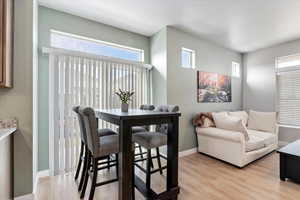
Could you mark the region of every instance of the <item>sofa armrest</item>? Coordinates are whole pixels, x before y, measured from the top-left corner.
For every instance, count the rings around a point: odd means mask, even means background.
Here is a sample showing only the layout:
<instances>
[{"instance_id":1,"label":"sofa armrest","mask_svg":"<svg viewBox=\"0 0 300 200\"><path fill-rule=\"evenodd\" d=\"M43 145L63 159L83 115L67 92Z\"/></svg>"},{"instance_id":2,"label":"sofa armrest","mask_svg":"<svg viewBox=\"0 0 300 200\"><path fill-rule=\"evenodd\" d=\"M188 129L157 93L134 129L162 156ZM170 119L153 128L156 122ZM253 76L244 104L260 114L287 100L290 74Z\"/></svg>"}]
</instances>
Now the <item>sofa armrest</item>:
<instances>
[{"instance_id":1,"label":"sofa armrest","mask_svg":"<svg viewBox=\"0 0 300 200\"><path fill-rule=\"evenodd\" d=\"M274 134L278 137L279 133L279 124L276 124L275 126L275 130Z\"/></svg>"}]
</instances>

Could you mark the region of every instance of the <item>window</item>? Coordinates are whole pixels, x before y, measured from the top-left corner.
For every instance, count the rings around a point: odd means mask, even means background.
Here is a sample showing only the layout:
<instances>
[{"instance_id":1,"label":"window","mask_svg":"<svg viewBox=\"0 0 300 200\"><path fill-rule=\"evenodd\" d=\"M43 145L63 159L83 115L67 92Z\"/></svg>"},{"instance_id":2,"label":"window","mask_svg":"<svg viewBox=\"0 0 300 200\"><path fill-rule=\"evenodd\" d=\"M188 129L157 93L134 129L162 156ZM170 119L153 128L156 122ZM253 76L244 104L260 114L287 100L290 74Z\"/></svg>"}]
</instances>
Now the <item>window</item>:
<instances>
[{"instance_id":1,"label":"window","mask_svg":"<svg viewBox=\"0 0 300 200\"><path fill-rule=\"evenodd\" d=\"M195 52L196 51L192 50L186 48L182 48L181 51L181 66L184 68L195 68Z\"/></svg>"},{"instance_id":2,"label":"window","mask_svg":"<svg viewBox=\"0 0 300 200\"><path fill-rule=\"evenodd\" d=\"M232 62L232 76L235 77L239 78L240 76L240 64L236 62Z\"/></svg>"},{"instance_id":3,"label":"window","mask_svg":"<svg viewBox=\"0 0 300 200\"><path fill-rule=\"evenodd\" d=\"M292 55L294 56L281 57L276 60L276 70L277 74L276 78L277 84L277 109L279 113L279 117L278 119L280 124L284 125L295 126L300 126L300 55Z\"/></svg>"},{"instance_id":4,"label":"window","mask_svg":"<svg viewBox=\"0 0 300 200\"><path fill-rule=\"evenodd\" d=\"M106 42L80 36L75 35L52 30L51 33L51 47L59 48L93 54L123 59L132 61L143 62L144 60L144 51L140 49L130 48L132 47L127 47L116 44Z\"/></svg>"}]
</instances>

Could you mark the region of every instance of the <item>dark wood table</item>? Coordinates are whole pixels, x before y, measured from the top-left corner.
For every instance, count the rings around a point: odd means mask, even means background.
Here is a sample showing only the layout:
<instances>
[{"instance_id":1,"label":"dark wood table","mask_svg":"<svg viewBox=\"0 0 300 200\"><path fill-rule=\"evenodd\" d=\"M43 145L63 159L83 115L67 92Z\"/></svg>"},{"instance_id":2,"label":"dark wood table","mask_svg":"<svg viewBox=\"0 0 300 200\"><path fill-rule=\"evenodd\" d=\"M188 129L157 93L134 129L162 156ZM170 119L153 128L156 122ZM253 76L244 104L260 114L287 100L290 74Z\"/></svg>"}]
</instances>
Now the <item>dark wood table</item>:
<instances>
[{"instance_id":1,"label":"dark wood table","mask_svg":"<svg viewBox=\"0 0 300 200\"><path fill-rule=\"evenodd\" d=\"M296 140L298 141L293 142L278 150L277 152L280 153L280 179L284 181L288 178L295 181L300 183L300 140Z\"/></svg>"},{"instance_id":2,"label":"dark wood table","mask_svg":"<svg viewBox=\"0 0 300 200\"><path fill-rule=\"evenodd\" d=\"M132 200L133 184L133 179L137 189L148 199L172 200L176 200L179 193L178 178L178 129L180 113L160 112L136 110L131 110L127 113L120 112L120 109L112 109L108 110L96 110L96 117L103 120L119 126L119 144L120 148L119 163L119 170L120 174L119 179L119 200ZM134 149L132 147L132 139L131 128L132 126L153 125L155 124L168 124L168 133L167 156L167 174L166 191L158 194L151 190L147 192L145 184L139 177L133 174Z\"/></svg>"}]
</instances>

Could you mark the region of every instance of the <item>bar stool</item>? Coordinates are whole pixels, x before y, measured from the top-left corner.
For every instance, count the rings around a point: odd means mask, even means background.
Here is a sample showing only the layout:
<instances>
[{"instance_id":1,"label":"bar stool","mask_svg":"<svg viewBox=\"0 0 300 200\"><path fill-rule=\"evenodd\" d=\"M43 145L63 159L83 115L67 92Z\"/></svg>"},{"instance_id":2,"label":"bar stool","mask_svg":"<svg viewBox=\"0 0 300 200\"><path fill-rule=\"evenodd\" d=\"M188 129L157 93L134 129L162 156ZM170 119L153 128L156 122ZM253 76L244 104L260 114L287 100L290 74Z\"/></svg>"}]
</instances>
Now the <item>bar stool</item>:
<instances>
[{"instance_id":1,"label":"bar stool","mask_svg":"<svg viewBox=\"0 0 300 200\"><path fill-rule=\"evenodd\" d=\"M77 180L79 176L80 171L81 170L81 174L78 190L79 191L81 191L83 186L84 176L88 166L88 162L87 159L88 155L87 144L86 131L83 119L83 117L79 112L79 106L75 106L74 108L73 106L73 110L76 114L78 119L80 129L81 147L78 162L76 171L75 176L75 180ZM97 136L100 137L113 135L117 135L118 134L110 129L98 129L97 132ZM102 166L104 163L105 167L103 168L108 168L108 169L113 166L115 162L118 162L115 160L110 161L110 157L108 155L107 158L102 158L108 160L105 162L99 162L98 165ZM83 167L82 165L82 161L83 163Z\"/></svg>"},{"instance_id":2,"label":"bar stool","mask_svg":"<svg viewBox=\"0 0 300 200\"><path fill-rule=\"evenodd\" d=\"M137 163L140 161L135 161L135 166L136 166L142 171L147 174L146 175L146 188L149 192L151 188L151 175L154 173L158 172L163 173L163 170L167 168L167 166L161 166L161 158L167 159L163 156L159 153L159 147L161 147L167 145L167 136L168 126L167 124L163 124L161 125L156 126L155 132L141 132L133 134L133 141L138 144L140 145L147 150L147 158L146 169L145 169ZM161 105L156 108L155 111L160 112L177 112L179 111L179 107L174 105ZM152 159L156 158L158 163L158 169L151 170L151 167ZM153 157L151 154L151 149L154 149L154 147L157 151L156 156Z\"/></svg>"},{"instance_id":3,"label":"bar stool","mask_svg":"<svg viewBox=\"0 0 300 200\"><path fill-rule=\"evenodd\" d=\"M95 113L93 109L88 107L84 108L85 107L80 107L79 112L83 117L83 121L85 129L87 145L88 157L87 155L88 165L87 169L85 172L84 182L83 189L81 194L81 198L85 197L84 196L89 176L92 178L90 194L89 195L89 200L93 199L96 187L111 183L117 181L118 181L118 163L119 141L119 137L117 134L99 137L97 132L97 120L95 116ZM116 166L116 178L109 180L97 183L97 179L98 171L104 169L103 167L98 168L98 161L105 157L112 155L112 154L116 154L116 164L112 166Z\"/></svg>"},{"instance_id":4,"label":"bar stool","mask_svg":"<svg viewBox=\"0 0 300 200\"><path fill-rule=\"evenodd\" d=\"M136 126L132 127L132 134L143 132L147 132L151 129L150 128L149 126ZM143 104L140 106L140 110L151 111L155 109L155 106L150 104ZM137 144L138 145L134 145L136 146L134 147L139 149L139 153L135 153L135 156L140 156L142 160L143 158L144 160L144 156L143 155L147 153L145 152L143 152L142 149L141 145ZM152 165L153 167L153 164Z\"/></svg>"}]
</instances>

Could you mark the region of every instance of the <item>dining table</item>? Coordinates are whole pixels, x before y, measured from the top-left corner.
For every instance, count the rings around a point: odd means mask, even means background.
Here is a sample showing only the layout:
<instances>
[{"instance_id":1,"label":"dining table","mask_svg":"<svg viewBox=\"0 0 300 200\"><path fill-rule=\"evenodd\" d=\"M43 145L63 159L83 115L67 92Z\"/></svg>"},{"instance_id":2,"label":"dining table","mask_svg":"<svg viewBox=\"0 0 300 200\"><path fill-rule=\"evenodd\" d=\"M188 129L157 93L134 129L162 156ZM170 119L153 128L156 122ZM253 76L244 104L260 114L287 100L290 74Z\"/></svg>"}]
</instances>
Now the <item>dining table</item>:
<instances>
[{"instance_id":1,"label":"dining table","mask_svg":"<svg viewBox=\"0 0 300 200\"><path fill-rule=\"evenodd\" d=\"M104 109L106 110L96 109L95 112L97 118L118 126L119 128L119 169L118 194L119 200L133 200L133 191L136 187L147 199L168 200L177 200L180 190L178 183L178 156L179 130L179 118L182 114L178 112L166 112L150 111L134 109L130 110L127 112L123 112L119 109ZM144 181L134 173L134 150L132 140L132 126L156 125L158 124L168 124L167 135L167 165L166 186L166 190L160 193L157 193L151 189L151 191L147 191Z\"/></svg>"}]
</instances>

